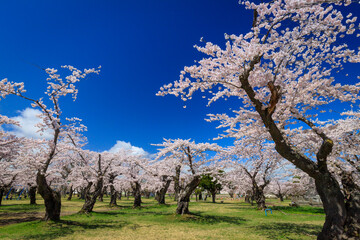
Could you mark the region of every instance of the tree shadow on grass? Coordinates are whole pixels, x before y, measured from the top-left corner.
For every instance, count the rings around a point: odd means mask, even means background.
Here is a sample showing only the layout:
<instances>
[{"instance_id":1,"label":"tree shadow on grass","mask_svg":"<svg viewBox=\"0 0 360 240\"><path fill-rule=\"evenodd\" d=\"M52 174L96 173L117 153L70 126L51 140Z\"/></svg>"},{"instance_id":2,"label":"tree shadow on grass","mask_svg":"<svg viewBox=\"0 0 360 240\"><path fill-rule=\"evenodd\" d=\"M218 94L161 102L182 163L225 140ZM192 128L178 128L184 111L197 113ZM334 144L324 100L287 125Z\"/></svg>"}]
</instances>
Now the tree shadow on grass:
<instances>
[{"instance_id":1,"label":"tree shadow on grass","mask_svg":"<svg viewBox=\"0 0 360 240\"><path fill-rule=\"evenodd\" d=\"M216 215L211 215L203 214L200 212L192 212L191 214L185 215L182 216L181 221L186 221L186 222L190 221L195 223L204 224L216 224L224 222L227 223L232 224L239 225L245 222L247 220L246 219L239 217L222 216Z\"/></svg>"},{"instance_id":2,"label":"tree shadow on grass","mask_svg":"<svg viewBox=\"0 0 360 240\"><path fill-rule=\"evenodd\" d=\"M23 212L27 211L43 209L44 207L43 205L39 205L35 204L34 205L26 204L13 204L9 205L2 205L0 211L1 209L1 212L13 211L16 212Z\"/></svg>"},{"instance_id":3,"label":"tree shadow on grass","mask_svg":"<svg viewBox=\"0 0 360 240\"><path fill-rule=\"evenodd\" d=\"M124 227L129 224L124 221L100 221L100 220L88 222L81 222L66 220L62 220L55 222L49 222L46 228L47 228L45 232L41 233L24 236L18 239L23 239L27 240L34 239L39 239L44 240L51 239L55 239L59 237L62 237L73 234L75 232L88 230L92 229L119 229Z\"/></svg>"},{"instance_id":4,"label":"tree shadow on grass","mask_svg":"<svg viewBox=\"0 0 360 240\"><path fill-rule=\"evenodd\" d=\"M144 216L147 215L172 215L172 213L171 212L157 211L143 211L147 209L137 209L140 211L123 212L117 211L99 212L93 212L85 215L92 216L92 214L109 216L115 216L134 215ZM76 213L80 215L84 213Z\"/></svg>"},{"instance_id":5,"label":"tree shadow on grass","mask_svg":"<svg viewBox=\"0 0 360 240\"><path fill-rule=\"evenodd\" d=\"M0 226L4 226L7 225L20 223L25 222L35 221L38 220L40 221L43 218L39 217L33 216L30 216L26 217L17 218L7 219L0 219Z\"/></svg>"},{"instance_id":6,"label":"tree shadow on grass","mask_svg":"<svg viewBox=\"0 0 360 240\"><path fill-rule=\"evenodd\" d=\"M271 206L270 208L274 210L280 210L285 211L290 213L293 212L299 212L307 214L325 214L324 209L319 207L310 207L312 206L306 207L301 207L283 206Z\"/></svg>"},{"instance_id":7,"label":"tree shadow on grass","mask_svg":"<svg viewBox=\"0 0 360 240\"><path fill-rule=\"evenodd\" d=\"M304 224L284 223L268 223L264 224L260 224L255 226L256 231L270 239L299 239L297 238L287 237L290 235L307 236L311 237L315 239L317 235L321 232L322 227L317 225L309 224Z\"/></svg>"},{"instance_id":8,"label":"tree shadow on grass","mask_svg":"<svg viewBox=\"0 0 360 240\"><path fill-rule=\"evenodd\" d=\"M200 202L199 200L199 203L212 204L217 205L215 204L226 205L234 205L235 203L224 202L222 204L221 201L216 201L215 203L211 202Z\"/></svg>"},{"instance_id":9,"label":"tree shadow on grass","mask_svg":"<svg viewBox=\"0 0 360 240\"><path fill-rule=\"evenodd\" d=\"M170 212L163 212L161 211L157 212L151 211L147 211L145 212L129 213L129 214L144 215L172 215L172 213Z\"/></svg>"}]
</instances>

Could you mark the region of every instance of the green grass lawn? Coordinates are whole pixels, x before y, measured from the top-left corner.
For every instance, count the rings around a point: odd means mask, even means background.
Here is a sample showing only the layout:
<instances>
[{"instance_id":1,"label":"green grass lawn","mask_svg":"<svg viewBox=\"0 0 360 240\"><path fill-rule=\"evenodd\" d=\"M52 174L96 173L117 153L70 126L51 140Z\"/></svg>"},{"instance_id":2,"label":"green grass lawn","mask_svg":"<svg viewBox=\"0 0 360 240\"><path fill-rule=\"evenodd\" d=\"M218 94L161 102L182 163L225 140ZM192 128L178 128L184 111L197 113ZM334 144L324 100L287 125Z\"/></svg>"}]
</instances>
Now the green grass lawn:
<instances>
[{"instance_id":1,"label":"green grass lawn","mask_svg":"<svg viewBox=\"0 0 360 240\"><path fill-rule=\"evenodd\" d=\"M174 202L167 198L169 205L159 207L153 199L143 199L143 207L139 209L132 209L132 200L126 200L118 201L119 207L108 208L109 199L105 197L104 202L97 202L94 209L94 213L88 215L78 214L83 202L75 198L71 201L63 200L61 222L45 222L40 220L44 215L43 202L39 197L37 206L30 206L27 200L13 201L3 201L3 206L0 206L0 239L129 239L250 239L315 239L324 222L325 216L321 208L307 207L292 208L287 206L289 202L280 203L276 200L269 200L273 213L265 216L264 211L260 211L240 200L223 200L225 203L195 202L190 202L191 215L178 216L174 214L176 206Z\"/></svg>"}]
</instances>

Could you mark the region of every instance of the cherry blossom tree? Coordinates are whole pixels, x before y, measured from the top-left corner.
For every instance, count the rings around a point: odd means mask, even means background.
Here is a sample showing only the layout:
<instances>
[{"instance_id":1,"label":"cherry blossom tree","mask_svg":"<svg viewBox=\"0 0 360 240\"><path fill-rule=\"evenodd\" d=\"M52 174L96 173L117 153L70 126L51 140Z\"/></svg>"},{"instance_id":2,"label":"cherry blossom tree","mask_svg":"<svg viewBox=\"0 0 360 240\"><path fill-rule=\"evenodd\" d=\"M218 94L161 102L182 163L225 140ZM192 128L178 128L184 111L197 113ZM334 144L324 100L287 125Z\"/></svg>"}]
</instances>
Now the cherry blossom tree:
<instances>
[{"instance_id":1,"label":"cherry blossom tree","mask_svg":"<svg viewBox=\"0 0 360 240\"><path fill-rule=\"evenodd\" d=\"M107 185L110 189L110 206L116 206L117 204L117 199L120 197L121 200L122 183L124 179L118 177L123 175L124 169L123 164L130 156L131 154L132 153L126 150L122 149L113 154L113 158L114 158L111 165L110 165L106 175L105 174Z\"/></svg>"},{"instance_id":2,"label":"cherry blossom tree","mask_svg":"<svg viewBox=\"0 0 360 240\"><path fill-rule=\"evenodd\" d=\"M121 167L121 180L126 181L130 187L134 198L133 208L141 207L141 198L142 184L146 182L148 176L146 172L149 165L149 159L143 155L129 150L126 154L128 155L124 158Z\"/></svg>"},{"instance_id":3,"label":"cherry blossom tree","mask_svg":"<svg viewBox=\"0 0 360 240\"><path fill-rule=\"evenodd\" d=\"M0 207L1 205L2 199L5 192L7 190L12 186L19 174L19 164L17 156L19 152L19 149L24 139L21 139L14 136L1 129L0 132ZM4 124L18 124L18 123L10 119L5 116L0 116L0 127Z\"/></svg>"},{"instance_id":4,"label":"cherry blossom tree","mask_svg":"<svg viewBox=\"0 0 360 240\"><path fill-rule=\"evenodd\" d=\"M181 139L171 140L173 139L164 139L164 143L155 145L161 147L158 151L156 159L164 161L171 162L173 167L173 177L175 177L174 182L178 181L178 188L180 189L178 199L178 206L176 210L176 214L189 214L189 207L190 197L193 192L200 183L201 175L204 174L210 173L218 170L215 168L211 168L208 164L214 159L207 159L206 151L219 151L220 147L216 144L204 143L197 143L197 144L189 139L185 140Z\"/></svg>"},{"instance_id":5,"label":"cherry blossom tree","mask_svg":"<svg viewBox=\"0 0 360 240\"><path fill-rule=\"evenodd\" d=\"M43 139L35 139L23 138L22 144L19 148L18 154L16 157L19 164L18 166L19 172L18 176L16 180L16 184L27 188L30 202L32 205L36 204L36 189L37 191L36 177L39 166L37 161L39 149L40 146L44 146L45 142Z\"/></svg>"},{"instance_id":6,"label":"cherry blossom tree","mask_svg":"<svg viewBox=\"0 0 360 240\"><path fill-rule=\"evenodd\" d=\"M165 204L165 197L172 182L174 182L174 179L179 179L175 177L180 175L180 173L177 174L175 170L174 172L174 166L172 161L167 161L161 158L156 160L149 162L148 174L150 175L148 179L149 182L152 187L155 193L155 199L159 202L157 203L162 205ZM177 167L176 165L175 168Z\"/></svg>"},{"instance_id":7,"label":"cherry blossom tree","mask_svg":"<svg viewBox=\"0 0 360 240\"><path fill-rule=\"evenodd\" d=\"M240 184L244 185L245 194L249 195L249 191L252 193L246 198L249 202L249 197L256 201L258 209L266 209L264 190L270 183L280 166L283 158L275 151L273 144L262 138L255 135L250 136L252 137L247 137L237 140L234 145L224 150L222 154L224 154L234 162L231 164L237 173L242 182ZM251 188L247 187L245 186L251 186Z\"/></svg>"},{"instance_id":8,"label":"cherry blossom tree","mask_svg":"<svg viewBox=\"0 0 360 240\"><path fill-rule=\"evenodd\" d=\"M93 155L86 164L82 171L82 175L83 175L88 184L85 188L85 202L80 212L84 213L88 213L92 212L94 206L97 198L98 198L103 190L104 180L104 176L112 163L113 159L113 156L104 156L104 154L91 154Z\"/></svg>"},{"instance_id":9,"label":"cherry blossom tree","mask_svg":"<svg viewBox=\"0 0 360 240\"><path fill-rule=\"evenodd\" d=\"M38 126L40 132L50 131L52 135L52 139L47 141L45 146L40 147L41 151L38 156L38 166L36 180L38 191L45 201L46 214L45 215L45 220L60 220L61 200L59 192L51 188L48 181L50 176L48 173L49 167L59 156L61 142L68 137L69 133L67 131L69 128L74 129L74 122L78 122L79 119L75 118L69 119L61 119L62 113L60 106L59 99L69 94L71 94L74 100L76 99L78 91L75 87L75 84L86 77L89 73L98 73L100 70L91 69L79 70L71 66L63 66L63 68L70 70L71 74L65 77L65 79L61 78L56 69L51 69L49 68L45 70L49 76L47 79L48 86L45 94L51 107L47 106L43 98L36 99L29 96L27 94L23 83L18 83L10 82L6 79L0 80L0 94L3 99L8 95L15 95L31 102L32 107L40 109L42 113L39 117L43 121ZM82 129L82 124L77 128ZM65 124L66 120L70 124Z\"/></svg>"},{"instance_id":10,"label":"cherry blossom tree","mask_svg":"<svg viewBox=\"0 0 360 240\"><path fill-rule=\"evenodd\" d=\"M270 183L267 190L265 191L271 194L273 194L282 202L283 202L285 197L288 196L292 186L290 182L280 179L275 178L271 183L270 181Z\"/></svg>"},{"instance_id":11,"label":"cherry blossom tree","mask_svg":"<svg viewBox=\"0 0 360 240\"><path fill-rule=\"evenodd\" d=\"M225 114L211 115L209 121L221 121L221 126L226 128L226 135L238 138L250 135L255 128L274 141L276 152L313 178L322 201L326 215L325 223L318 239L337 239L360 236L360 225L357 221L358 211L354 211L349 208L350 202L358 199L346 199L341 190L339 182L329 169L329 158L334 146L334 141L321 125L320 118L330 118L326 113L322 114L325 109L335 107L337 102L357 102L359 98L360 83L346 85L335 81L335 72L347 67L343 63L356 63L360 61L359 50L352 48L344 41L355 38L353 34L359 30L354 26L358 18L349 13L345 18L339 8L350 5L352 1L294 0L281 0L258 4L247 1L239 2L255 13L251 29L246 35L226 35L227 41L224 49L217 45L207 42L204 47L196 46L197 50L209 56L192 66L184 68L180 75L180 79L173 84L163 86L158 95L172 94L186 100L191 98L196 90L206 91L213 95L209 99L209 104L223 98L233 97L242 100L241 107L232 113L236 116ZM316 139L316 145L308 149L297 148L297 144L305 139ZM350 225L355 226L356 230L350 229Z\"/></svg>"}]
</instances>

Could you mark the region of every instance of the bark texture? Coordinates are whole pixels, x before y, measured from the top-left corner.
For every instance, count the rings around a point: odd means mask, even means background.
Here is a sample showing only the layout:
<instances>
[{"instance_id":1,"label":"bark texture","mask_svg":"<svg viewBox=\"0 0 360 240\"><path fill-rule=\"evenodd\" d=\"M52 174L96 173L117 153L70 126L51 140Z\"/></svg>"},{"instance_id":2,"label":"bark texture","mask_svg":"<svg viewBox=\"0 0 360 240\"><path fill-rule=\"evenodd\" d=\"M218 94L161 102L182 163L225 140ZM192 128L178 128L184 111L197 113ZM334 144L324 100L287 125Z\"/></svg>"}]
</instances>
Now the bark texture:
<instances>
[{"instance_id":1,"label":"bark texture","mask_svg":"<svg viewBox=\"0 0 360 240\"><path fill-rule=\"evenodd\" d=\"M212 198L212 202L215 203L216 203L216 192L211 192Z\"/></svg>"},{"instance_id":2,"label":"bark texture","mask_svg":"<svg viewBox=\"0 0 360 240\"><path fill-rule=\"evenodd\" d=\"M5 189L4 188L0 188L0 206L1 206L4 193L5 193Z\"/></svg>"},{"instance_id":3,"label":"bark texture","mask_svg":"<svg viewBox=\"0 0 360 240\"><path fill-rule=\"evenodd\" d=\"M37 204L36 203L36 192L37 186L30 186L29 191L30 204L33 205Z\"/></svg>"},{"instance_id":4,"label":"bark texture","mask_svg":"<svg viewBox=\"0 0 360 240\"><path fill-rule=\"evenodd\" d=\"M133 192L134 200L133 208L136 208L141 207L141 185L137 182L133 183L132 184L132 188Z\"/></svg>"},{"instance_id":5,"label":"bark texture","mask_svg":"<svg viewBox=\"0 0 360 240\"><path fill-rule=\"evenodd\" d=\"M180 175L181 167L179 164L178 167L177 165L175 169L174 186L174 201L178 201L179 197L180 189Z\"/></svg>"},{"instance_id":6,"label":"bark texture","mask_svg":"<svg viewBox=\"0 0 360 240\"><path fill-rule=\"evenodd\" d=\"M164 181L166 181L164 185L161 189L156 192L156 197L155 197L159 204L165 204L165 199L166 193L170 185L171 181L170 179L166 180L168 178L165 178Z\"/></svg>"},{"instance_id":7,"label":"bark texture","mask_svg":"<svg viewBox=\"0 0 360 240\"><path fill-rule=\"evenodd\" d=\"M256 187L254 190L254 198L256 202L258 210L259 209L266 209L265 200L265 196L263 190L264 189L260 187Z\"/></svg>"},{"instance_id":8,"label":"bark texture","mask_svg":"<svg viewBox=\"0 0 360 240\"><path fill-rule=\"evenodd\" d=\"M103 185L103 178L101 177L97 179L96 185L92 189L93 182L89 182L86 188L85 189L85 202L81 210L79 211L82 213L89 213L93 211L93 208L96 202L97 197L98 198L102 191Z\"/></svg>"},{"instance_id":9,"label":"bark texture","mask_svg":"<svg viewBox=\"0 0 360 240\"><path fill-rule=\"evenodd\" d=\"M46 221L50 220L55 221L59 221L60 219L61 203L61 194L58 192L51 189L46 180L46 176L39 172L38 171L36 180L37 184L38 191L44 200L45 205L45 209L46 211L44 220Z\"/></svg>"},{"instance_id":10,"label":"bark texture","mask_svg":"<svg viewBox=\"0 0 360 240\"><path fill-rule=\"evenodd\" d=\"M176 210L176 214L189 214L189 207L190 197L193 192L199 184L200 182L200 177L198 176L194 176L191 182L186 185L184 189L180 192L179 196L178 205Z\"/></svg>"},{"instance_id":11,"label":"bark texture","mask_svg":"<svg viewBox=\"0 0 360 240\"><path fill-rule=\"evenodd\" d=\"M110 188L110 195L111 193L110 202L110 206L117 206L117 201L116 203L118 195L118 194L113 185L115 177L117 176L113 174L110 174L109 180Z\"/></svg>"}]
</instances>

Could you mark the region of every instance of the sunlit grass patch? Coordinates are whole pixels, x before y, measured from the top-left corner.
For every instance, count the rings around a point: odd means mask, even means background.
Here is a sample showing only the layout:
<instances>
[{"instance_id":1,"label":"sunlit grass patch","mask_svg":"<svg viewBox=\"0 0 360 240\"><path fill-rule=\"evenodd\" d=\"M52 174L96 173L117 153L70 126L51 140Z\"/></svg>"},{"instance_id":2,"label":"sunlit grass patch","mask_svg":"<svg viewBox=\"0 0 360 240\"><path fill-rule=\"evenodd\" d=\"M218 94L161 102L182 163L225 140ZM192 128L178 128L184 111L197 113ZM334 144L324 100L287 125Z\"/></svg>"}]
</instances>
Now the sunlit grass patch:
<instances>
[{"instance_id":1,"label":"sunlit grass patch","mask_svg":"<svg viewBox=\"0 0 360 240\"><path fill-rule=\"evenodd\" d=\"M62 212L67 214L62 216L61 221L57 222L32 221L12 224L0 227L0 239L7 239L130 239L242 239L246 240L255 239L315 239L324 221L324 215L321 208L306 207L292 208L280 203L279 206L271 206L273 213L265 216L264 211L256 210L255 207L240 200L223 199L223 203L198 202L192 201L189 208L192 214L180 216L175 214L176 204L172 199L167 199L167 205L158 205L154 199L143 198L142 208L132 209L133 199L123 198L116 207L109 207L109 200L106 196L103 202L97 202L94 208L94 212L89 214L78 214L84 201L76 199L69 201L62 199ZM6 214L10 215L34 213L43 216L44 208L42 204L31 206L19 201L18 204L8 205L0 207L0 214Z\"/></svg>"}]
</instances>

